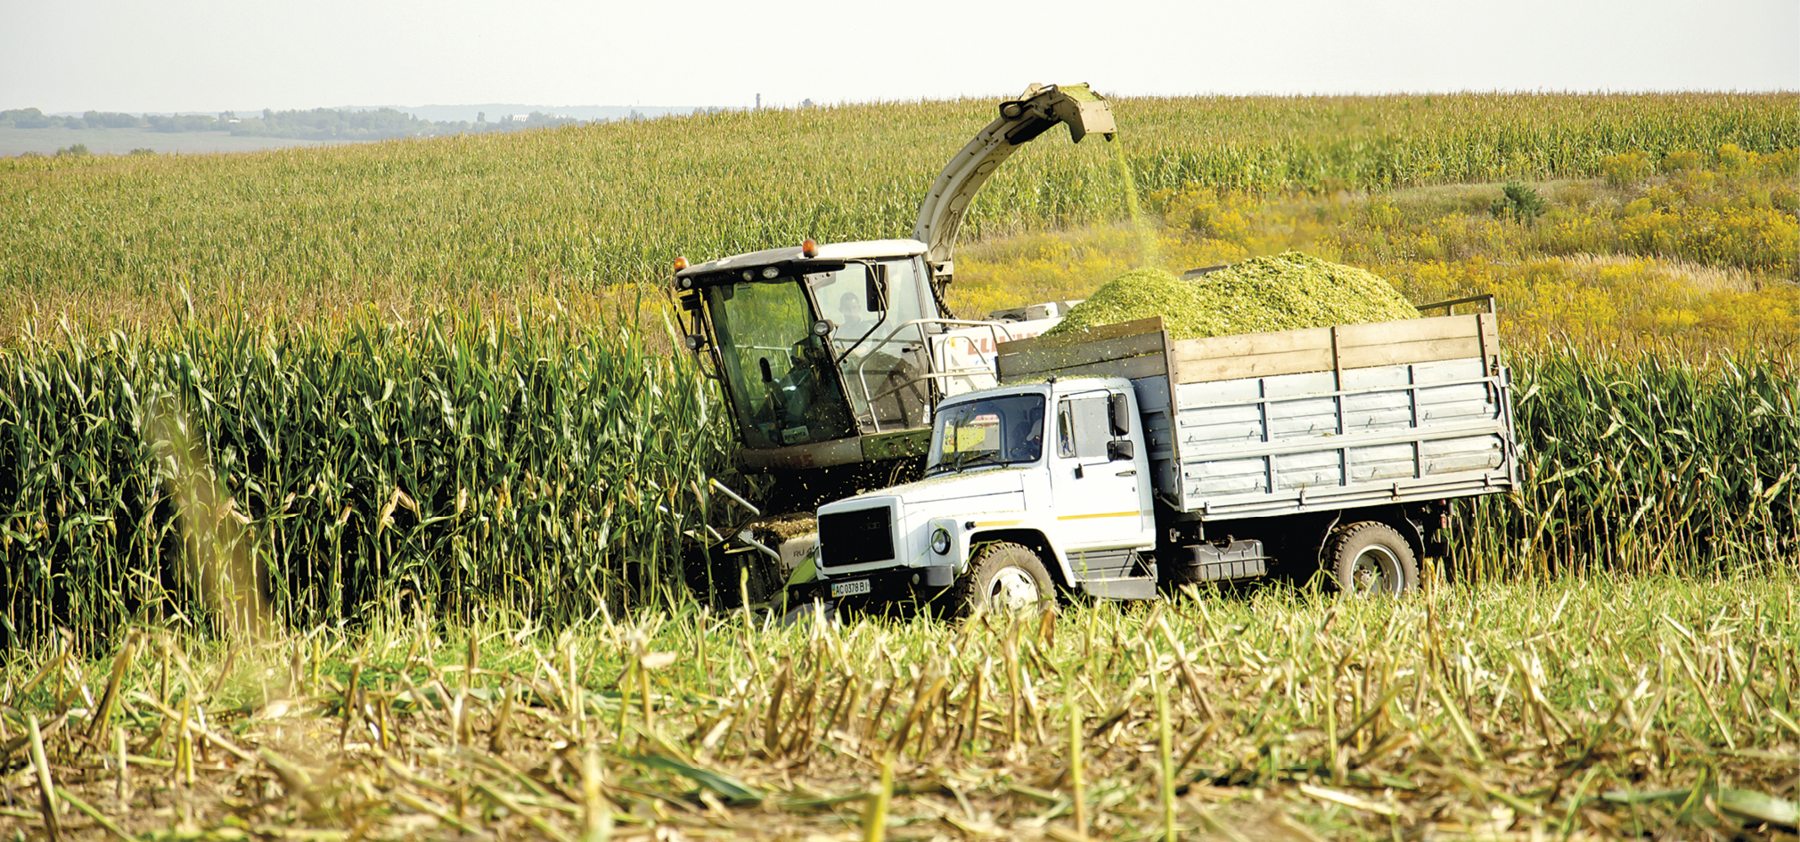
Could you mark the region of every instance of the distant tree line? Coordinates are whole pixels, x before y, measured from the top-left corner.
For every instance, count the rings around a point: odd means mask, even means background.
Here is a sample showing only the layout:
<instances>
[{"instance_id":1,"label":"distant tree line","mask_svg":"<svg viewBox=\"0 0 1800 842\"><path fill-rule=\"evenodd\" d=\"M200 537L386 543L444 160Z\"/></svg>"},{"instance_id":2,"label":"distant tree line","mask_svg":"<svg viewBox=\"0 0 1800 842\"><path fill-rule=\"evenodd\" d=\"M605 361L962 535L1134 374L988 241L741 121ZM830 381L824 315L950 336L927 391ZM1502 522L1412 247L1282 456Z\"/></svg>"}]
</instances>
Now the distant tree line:
<instances>
[{"instance_id":1,"label":"distant tree line","mask_svg":"<svg viewBox=\"0 0 1800 842\"><path fill-rule=\"evenodd\" d=\"M390 108L367 110L325 109L276 111L265 109L258 115L240 117L230 110L215 116L195 114L167 115L88 111L80 116L45 115L37 107L0 111L0 128L33 129L37 128L100 129L134 128L162 132L224 132L233 135L319 140L350 140L357 141L509 131L564 125L579 122L575 119L534 111L520 119L515 115L490 123L482 113L476 121L430 121Z\"/></svg>"}]
</instances>

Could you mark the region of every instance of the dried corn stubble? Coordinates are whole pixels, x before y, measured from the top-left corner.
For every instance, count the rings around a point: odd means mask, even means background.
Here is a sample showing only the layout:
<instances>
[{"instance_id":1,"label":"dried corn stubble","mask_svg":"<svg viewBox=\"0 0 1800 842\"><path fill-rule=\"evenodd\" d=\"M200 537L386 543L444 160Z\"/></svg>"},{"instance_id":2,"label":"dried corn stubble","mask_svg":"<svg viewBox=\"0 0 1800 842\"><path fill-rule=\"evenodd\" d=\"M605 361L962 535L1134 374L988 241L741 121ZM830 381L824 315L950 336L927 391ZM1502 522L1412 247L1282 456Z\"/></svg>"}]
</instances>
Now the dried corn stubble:
<instances>
[{"instance_id":1,"label":"dried corn stubble","mask_svg":"<svg viewBox=\"0 0 1800 842\"><path fill-rule=\"evenodd\" d=\"M1279 255L1252 259L1188 282L1158 268L1132 270L1101 287L1049 333L1060 334L1092 327L1161 315L1173 336L1180 339L1417 318L1417 310L1385 280L1367 271L1293 251Z\"/></svg>"},{"instance_id":2,"label":"dried corn stubble","mask_svg":"<svg viewBox=\"0 0 1800 842\"><path fill-rule=\"evenodd\" d=\"M319 680L290 707L254 706L263 689L232 682L194 702L231 665L207 655L163 684L151 658L122 675L122 753L87 740L79 708L42 730L44 764L67 839L107 839L101 816L132 838L258 838L855 839L876 815L890 838L1119 839L1214 836L1338 838L1530 838L1699 837L1706 828L1779 838L1792 830L1795 664L1786 642L1796 619L1792 574L1722 580L1603 579L1436 589L1413 604L1337 602L1270 590L1244 598L1187 594L1141 612L1105 605L1072 607L1049 620L985 617L964 623L763 626L697 612L643 615L551 637L502 626L487 629L467 685L449 667L467 667L468 650L430 630L378 629L319 656ZM0 826L45 831L37 773L22 766L12 802L0 802ZM7 733L24 734L64 696L38 687L0 708ZM320 650L298 635L243 654L250 676ZM128 755L135 781L122 797L110 763ZM92 683L113 667L104 659L69 666ZM341 662L353 650L372 659L360 670ZM627 660L643 665L620 695ZM186 645L154 637L147 652ZM508 730L504 747L481 737ZM869 808L886 792L885 817Z\"/></svg>"}]
</instances>

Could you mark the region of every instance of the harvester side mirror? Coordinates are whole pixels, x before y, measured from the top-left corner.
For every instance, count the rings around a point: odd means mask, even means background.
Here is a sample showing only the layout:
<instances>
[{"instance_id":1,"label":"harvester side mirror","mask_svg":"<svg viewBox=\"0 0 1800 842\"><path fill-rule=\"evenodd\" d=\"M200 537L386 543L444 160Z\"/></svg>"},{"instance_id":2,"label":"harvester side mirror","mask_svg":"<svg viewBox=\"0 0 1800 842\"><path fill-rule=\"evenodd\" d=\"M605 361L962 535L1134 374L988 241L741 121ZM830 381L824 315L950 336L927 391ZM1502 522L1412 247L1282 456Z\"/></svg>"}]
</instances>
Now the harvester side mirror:
<instances>
[{"instance_id":1,"label":"harvester side mirror","mask_svg":"<svg viewBox=\"0 0 1800 842\"><path fill-rule=\"evenodd\" d=\"M883 276L885 267L879 266L865 266L865 307L868 312L879 312L886 309L885 280Z\"/></svg>"},{"instance_id":2,"label":"harvester side mirror","mask_svg":"<svg viewBox=\"0 0 1800 842\"><path fill-rule=\"evenodd\" d=\"M1134 459L1135 455L1134 443L1128 439L1121 439L1108 441L1107 452L1109 461L1128 461Z\"/></svg>"},{"instance_id":3,"label":"harvester side mirror","mask_svg":"<svg viewBox=\"0 0 1800 842\"><path fill-rule=\"evenodd\" d=\"M760 370L762 381L766 384L772 383L774 379L769 361L767 357L760 357L759 362Z\"/></svg>"},{"instance_id":4,"label":"harvester side mirror","mask_svg":"<svg viewBox=\"0 0 1800 842\"><path fill-rule=\"evenodd\" d=\"M1127 396L1123 393L1112 393L1109 399L1109 417L1112 434L1116 436L1128 435L1130 428L1130 408Z\"/></svg>"}]
</instances>

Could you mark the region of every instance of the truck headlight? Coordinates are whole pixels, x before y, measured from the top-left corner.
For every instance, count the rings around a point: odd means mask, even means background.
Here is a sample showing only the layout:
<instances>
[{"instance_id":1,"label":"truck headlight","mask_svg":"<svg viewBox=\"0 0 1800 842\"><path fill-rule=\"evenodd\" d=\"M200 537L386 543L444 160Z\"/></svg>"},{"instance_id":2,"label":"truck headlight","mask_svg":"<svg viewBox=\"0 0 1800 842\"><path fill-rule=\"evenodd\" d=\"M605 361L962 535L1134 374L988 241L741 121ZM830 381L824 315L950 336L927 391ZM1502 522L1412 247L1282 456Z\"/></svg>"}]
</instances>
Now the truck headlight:
<instances>
[{"instance_id":1,"label":"truck headlight","mask_svg":"<svg viewBox=\"0 0 1800 842\"><path fill-rule=\"evenodd\" d=\"M947 555L951 548L951 537L946 529L942 527L936 527L932 533L930 539L930 547L933 552L939 555Z\"/></svg>"}]
</instances>

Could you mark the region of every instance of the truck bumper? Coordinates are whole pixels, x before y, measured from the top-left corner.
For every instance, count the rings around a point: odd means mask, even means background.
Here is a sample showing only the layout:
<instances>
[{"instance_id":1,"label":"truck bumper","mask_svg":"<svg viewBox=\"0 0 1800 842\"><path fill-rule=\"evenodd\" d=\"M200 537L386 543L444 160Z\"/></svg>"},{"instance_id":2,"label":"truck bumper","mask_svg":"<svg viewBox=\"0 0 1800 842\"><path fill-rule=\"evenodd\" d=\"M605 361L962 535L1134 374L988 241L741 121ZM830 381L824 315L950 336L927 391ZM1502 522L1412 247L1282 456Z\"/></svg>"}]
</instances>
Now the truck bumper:
<instances>
[{"instance_id":1,"label":"truck bumper","mask_svg":"<svg viewBox=\"0 0 1800 842\"><path fill-rule=\"evenodd\" d=\"M808 590L800 599L828 601L850 608L862 608L892 604L898 605L913 604L923 606L942 601L944 593L954 580L954 570L947 566L937 566L889 568L853 574L841 574L807 583Z\"/></svg>"}]
</instances>

